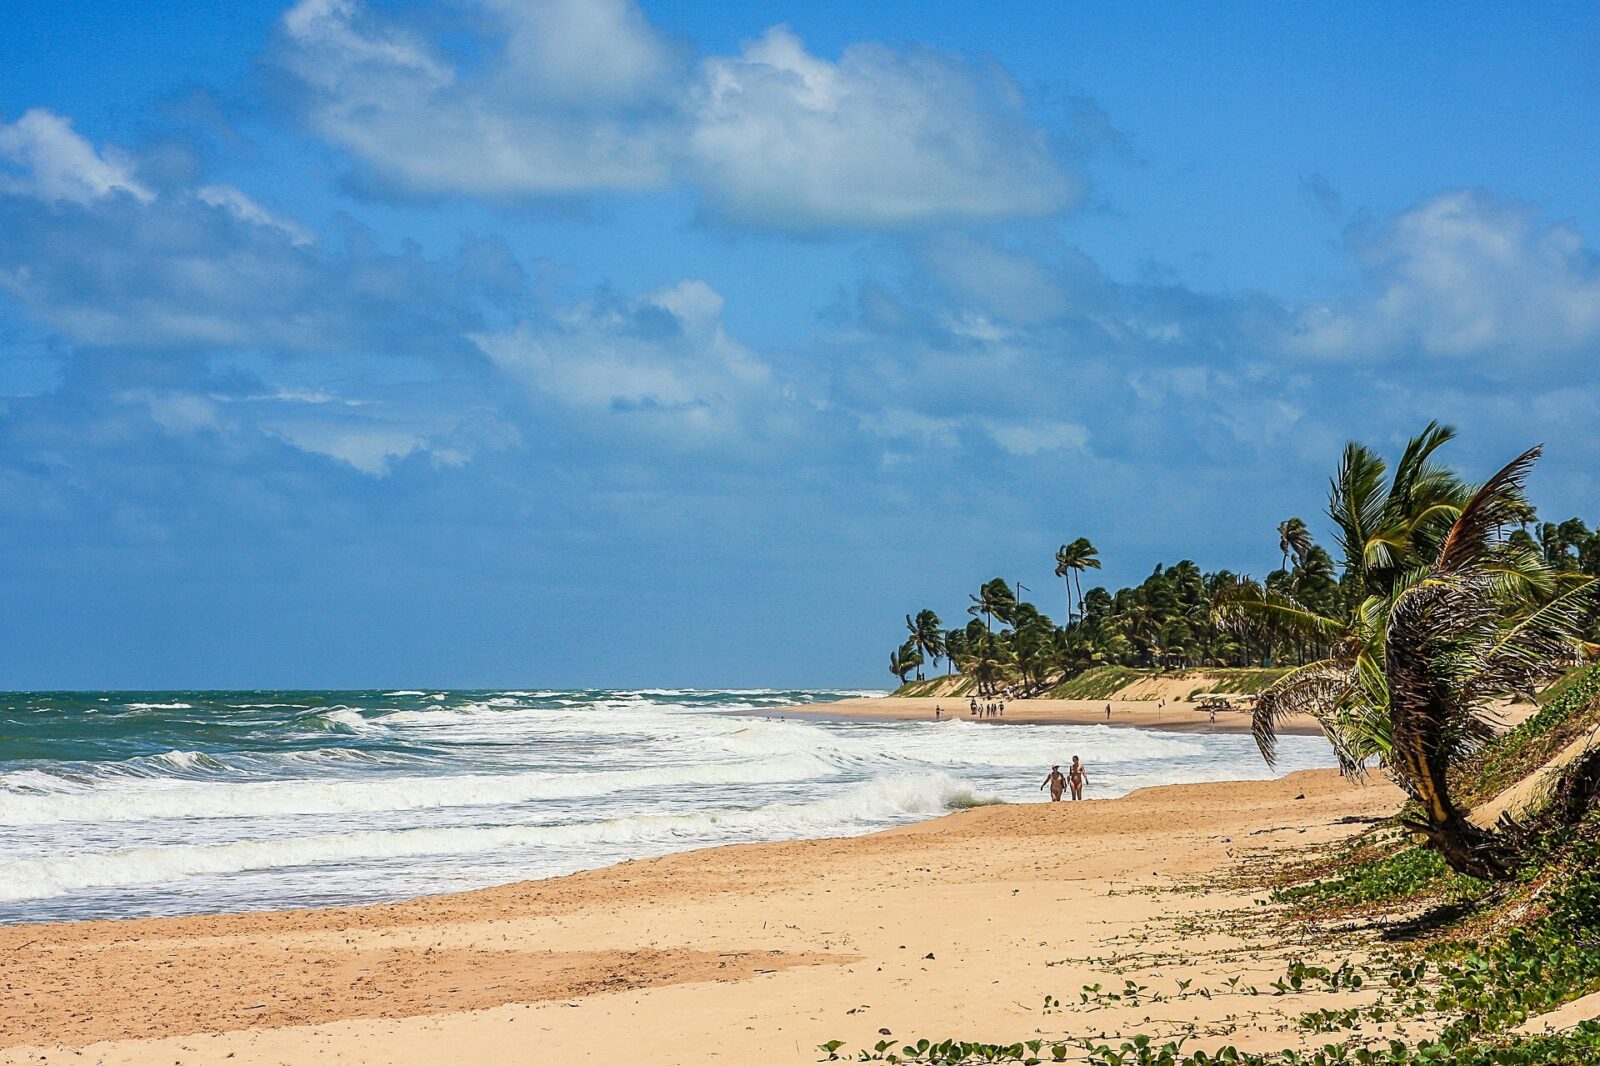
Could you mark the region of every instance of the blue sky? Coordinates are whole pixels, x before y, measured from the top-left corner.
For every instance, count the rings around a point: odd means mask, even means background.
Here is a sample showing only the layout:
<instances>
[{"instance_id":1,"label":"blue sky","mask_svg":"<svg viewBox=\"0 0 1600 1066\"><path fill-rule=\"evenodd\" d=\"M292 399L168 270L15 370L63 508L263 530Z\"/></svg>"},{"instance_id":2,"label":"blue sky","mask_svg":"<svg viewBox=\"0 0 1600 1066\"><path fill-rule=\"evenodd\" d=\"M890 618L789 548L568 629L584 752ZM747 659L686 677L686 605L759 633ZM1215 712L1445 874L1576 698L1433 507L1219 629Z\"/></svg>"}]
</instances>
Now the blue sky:
<instances>
[{"instance_id":1,"label":"blue sky","mask_svg":"<svg viewBox=\"0 0 1600 1066\"><path fill-rule=\"evenodd\" d=\"M998 574L1026 582L1051 610L1055 546L1083 534L1100 546L1113 587L1179 558L1261 574L1276 563L1276 522L1299 513L1319 529L1323 485L1346 438L1391 448L1433 417L1460 428L1453 459L1480 476L1537 440L1549 446L1533 490L1546 513L1592 518L1600 440L1600 184L1600 19L1592 5L1023 4L654 3L554 0L13 3L0 7L0 574L14 609L0 614L0 687L699 685L879 685L904 612L930 605L954 621L970 589Z\"/></svg>"}]
</instances>

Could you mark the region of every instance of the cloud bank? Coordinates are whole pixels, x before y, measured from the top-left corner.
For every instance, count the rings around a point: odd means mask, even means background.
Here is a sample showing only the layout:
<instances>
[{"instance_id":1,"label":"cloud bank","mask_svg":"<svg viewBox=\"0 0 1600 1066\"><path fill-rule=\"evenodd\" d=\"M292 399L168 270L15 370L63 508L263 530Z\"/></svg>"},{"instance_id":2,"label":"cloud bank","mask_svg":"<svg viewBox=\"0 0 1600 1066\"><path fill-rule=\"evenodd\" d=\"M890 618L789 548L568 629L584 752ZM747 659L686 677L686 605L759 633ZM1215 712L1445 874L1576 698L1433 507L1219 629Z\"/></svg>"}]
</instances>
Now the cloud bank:
<instances>
[{"instance_id":1,"label":"cloud bank","mask_svg":"<svg viewBox=\"0 0 1600 1066\"><path fill-rule=\"evenodd\" d=\"M792 31L776 26L732 56L711 56L696 63L651 26L632 0L541 0L526 4L481 0L480 58L451 58L438 43L378 17L352 0L302 0L284 16L275 60L312 130L349 153L379 186L414 195L457 195L515 199L651 189L682 181L694 190L707 214L728 224L774 230L890 229L933 222L1038 217L1062 210L1077 196L1076 184L1053 155L1046 132L1029 117L1024 95L1000 67L933 50L853 45L835 62L812 55Z\"/></svg>"}]
</instances>

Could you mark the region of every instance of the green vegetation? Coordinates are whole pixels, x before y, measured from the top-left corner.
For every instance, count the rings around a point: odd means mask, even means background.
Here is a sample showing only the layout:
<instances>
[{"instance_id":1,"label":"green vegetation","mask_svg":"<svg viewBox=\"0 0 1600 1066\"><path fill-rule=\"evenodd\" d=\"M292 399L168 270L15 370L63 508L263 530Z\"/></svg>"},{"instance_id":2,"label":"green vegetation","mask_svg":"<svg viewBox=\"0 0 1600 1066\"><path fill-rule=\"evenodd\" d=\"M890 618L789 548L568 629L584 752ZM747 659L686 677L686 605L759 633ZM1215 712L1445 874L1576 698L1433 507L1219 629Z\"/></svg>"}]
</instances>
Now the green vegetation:
<instances>
[{"instance_id":1,"label":"green vegetation","mask_svg":"<svg viewBox=\"0 0 1600 1066\"><path fill-rule=\"evenodd\" d=\"M1476 489L1434 460L1435 453L1454 436L1450 428L1432 424L1410 442L1392 473L1376 452L1351 442L1330 487L1328 515L1335 523L1344 566L1332 610L1283 591L1242 589L1218 611L1239 630L1272 622L1327 650L1264 691L1257 700L1253 723L1257 740L1269 763L1274 757L1276 723L1287 714L1308 713L1318 718L1347 771L1357 772L1377 758L1414 800L1409 825L1458 872L1500 881L1515 876L1530 832L1512 825L1486 829L1467 818L1453 786L1494 734L1491 706L1496 699L1530 694L1577 657L1584 634L1593 629L1600 583L1590 576L1565 572L1528 538L1504 535L1534 516L1522 487L1541 451L1530 448Z\"/></svg>"},{"instance_id":2,"label":"green vegetation","mask_svg":"<svg viewBox=\"0 0 1600 1066\"><path fill-rule=\"evenodd\" d=\"M1490 887L1486 882L1452 871L1437 852L1402 842L1403 836L1387 829L1384 843L1363 842L1354 861L1347 852L1338 863L1324 868L1308 880L1275 890L1274 899L1333 912L1349 911L1372 904L1391 906L1423 899L1454 903L1480 899Z\"/></svg>"},{"instance_id":3,"label":"green vegetation","mask_svg":"<svg viewBox=\"0 0 1600 1066\"><path fill-rule=\"evenodd\" d=\"M1303 518L1288 518L1277 527L1278 566L1261 580L1226 570L1205 571L1191 560L1159 565L1139 584L1110 591L1103 587L1083 588L1083 575L1102 566L1099 551L1082 536L1060 546L1054 558L1066 621L1060 626L1022 595L1027 589L997 576L968 598L968 624L934 634L939 614L926 609L906 618L910 637L890 668L908 674L938 660L973 679L975 694L1035 695L1057 690L1094 668L1113 666L1146 671L1292 666L1306 669L1296 684L1286 684L1268 702L1282 714L1297 708L1354 718L1343 690L1367 691L1350 680L1373 681L1387 630L1389 601L1415 583L1417 568L1435 563L1445 536L1476 490L1436 461L1436 452L1454 437L1450 428L1432 424L1407 447L1390 478L1386 462L1364 445L1350 443L1330 488L1328 512L1341 562L1318 544ZM1600 575L1600 534L1578 519L1542 524L1517 487L1494 511L1503 522L1494 531L1496 561L1513 563L1505 584L1521 583L1524 603L1548 602L1555 591L1574 593L1569 607L1588 596L1574 577ZM1352 764L1381 753L1386 733L1369 742L1347 727ZM1109 695L1098 682L1084 682L1085 699ZM1580 623L1594 637L1594 615L1588 611ZM1259 689L1231 686L1229 691L1253 693Z\"/></svg>"},{"instance_id":4,"label":"green vegetation","mask_svg":"<svg viewBox=\"0 0 1600 1066\"><path fill-rule=\"evenodd\" d=\"M1581 681L1588 672L1588 667L1580 665L1571 668L1566 671L1556 680L1536 694L1536 703L1541 707L1563 696L1571 686Z\"/></svg>"},{"instance_id":5,"label":"green vegetation","mask_svg":"<svg viewBox=\"0 0 1600 1066\"><path fill-rule=\"evenodd\" d=\"M1570 674L1562 680L1558 696L1544 703L1540 711L1516 728L1490 741L1483 750L1474 765L1459 772L1459 790L1463 802L1470 806L1488 800L1543 765L1574 740L1600 724L1600 666L1590 666Z\"/></svg>"},{"instance_id":6,"label":"green vegetation","mask_svg":"<svg viewBox=\"0 0 1600 1066\"><path fill-rule=\"evenodd\" d=\"M1235 668L1207 668L1205 674L1214 680L1213 691L1246 695L1258 694L1288 674L1291 668L1287 667Z\"/></svg>"},{"instance_id":7,"label":"green vegetation","mask_svg":"<svg viewBox=\"0 0 1600 1066\"><path fill-rule=\"evenodd\" d=\"M1050 698L1095 700L1108 699L1125 687L1151 675L1151 672L1121 666L1104 665L1091 668L1052 688L1048 693Z\"/></svg>"},{"instance_id":8,"label":"green vegetation","mask_svg":"<svg viewBox=\"0 0 1600 1066\"><path fill-rule=\"evenodd\" d=\"M1600 724L1600 667L1569 669L1595 647L1600 537L1579 521L1540 524L1522 489L1540 449L1526 451L1481 485L1470 485L1434 459L1453 431L1432 424L1408 444L1394 470L1362 444L1350 444L1330 485L1328 510L1341 559L1337 567L1298 519L1278 527L1282 567L1261 583L1180 563L1113 597L1100 588L1068 598L1069 624L1058 630L997 578L973 598L973 623L945 638L958 667L982 688L1002 682L1092 699L1115 691L1153 670L1295 662L1272 681L1241 674L1238 682L1262 681L1255 717L1257 740L1270 761L1280 718L1299 710L1321 720L1347 772L1360 773L1375 760L1410 796L1400 817L1270 876L1271 895L1287 917L1329 947L1340 934L1369 957L1364 965L1295 960L1271 986L1162 990L1129 980L1119 992L1085 985L1082 1011L1196 995L1302 996L1358 989L1376 1002L1306 1010L1299 1031L1337 1037L1319 1048L1268 1053L1188 1050L1201 1033L1130 1037L1114 1045L1068 1035L1019 1043L889 1039L852 1056L863 1061L958 1064L979 1062L1293 1066L1344 1064L1588 1064L1600 1062L1600 1020L1537 1037L1517 1032L1526 1021L1600 989L1600 749L1573 744ZM1489 829L1467 818L1469 808L1538 773L1544 790ZM1499 737L1492 725L1496 703L1556 682L1534 717ZM1058 575L1076 578L1068 545L1058 555ZM1390 934L1385 943L1353 932L1376 925ZM1044 1015L1061 1012L1060 1001L1046 994ZM821 1050L835 1059L843 1045L832 1041Z\"/></svg>"},{"instance_id":9,"label":"green vegetation","mask_svg":"<svg viewBox=\"0 0 1600 1066\"><path fill-rule=\"evenodd\" d=\"M1168 992L1128 978L1115 992L1086 984L1077 1004L1068 1007L1046 994L1041 1015L1070 1017L1117 1004L1141 1006L1194 996L1314 997L1334 993L1362 993L1363 1005L1309 1008L1298 1015L1298 1030L1332 1038L1318 1047L1256 1054L1225 1046L1212 1051L1188 1049L1203 1035L1192 1030L1164 1038L1136 1035L1115 1040L1062 1034L1019 1042L976 1042L953 1039L882 1040L847 1057L860 1061L957 1066L981 1063L1198 1066L1443 1066L1448 1063L1475 1066L1587 1066L1600 1061L1600 1021L1586 1020L1563 1032L1532 1036L1516 1031L1531 1019L1600 989L1600 829L1591 820L1560 848L1541 857L1509 892L1456 875L1432 850L1417 847L1390 826L1367 832L1355 844L1312 855L1291 871L1276 873L1273 896L1290 909L1278 921L1321 921L1324 929L1351 917L1415 912L1419 905L1458 917L1428 925L1424 937L1402 945L1358 944L1370 958L1362 965L1347 958L1335 965L1293 958L1278 978L1258 988L1233 979L1214 988L1198 988L1185 979ZM839 1060L844 1042L830 1041L819 1048L825 1060ZM1420 1039L1400 1038L1414 1024L1430 1035Z\"/></svg>"}]
</instances>

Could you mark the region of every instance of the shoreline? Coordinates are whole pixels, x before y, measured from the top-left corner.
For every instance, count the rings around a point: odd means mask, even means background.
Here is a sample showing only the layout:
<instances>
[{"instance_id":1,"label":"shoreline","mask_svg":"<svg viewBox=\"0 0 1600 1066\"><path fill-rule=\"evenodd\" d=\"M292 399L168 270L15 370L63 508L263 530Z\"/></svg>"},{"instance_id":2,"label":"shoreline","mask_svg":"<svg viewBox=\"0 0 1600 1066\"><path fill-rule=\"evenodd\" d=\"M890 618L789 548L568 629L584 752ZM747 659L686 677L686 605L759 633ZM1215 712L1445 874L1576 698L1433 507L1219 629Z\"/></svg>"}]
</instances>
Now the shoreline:
<instances>
[{"instance_id":1,"label":"shoreline","mask_svg":"<svg viewBox=\"0 0 1600 1066\"><path fill-rule=\"evenodd\" d=\"M1175 700L1160 708L1154 700L1114 700L1021 699L1005 701L1005 714L991 718L970 716L968 698L955 698L886 696L866 698L854 697L832 702L734 712L743 715L811 717L851 721L934 721L935 707L943 707L945 721L961 720L984 725L1097 725L1192 733L1250 734L1251 714L1242 710L1219 711L1215 724L1194 702ZM1320 724L1309 715L1295 715L1281 722L1276 729L1280 735L1323 736ZM1109 720L1104 713L1108 704L1113 711Z\"/></svg>"},{"instance_id":2,"label":"shoreline","mask_svg":"<svg viewBox=\"0 0 1600 1066\"><path fill-rule=\"evenodd\" d=\"M1268 853L1348 836L1343 818L1393 813L1400 793L1389 784L1354 784L1329 771L1304 771L1274 780L1157 786L1116 799L981 807L859 837L731 845L640 860L557 878L366 907L0 926L8 983L0 992L0 1063L77 1061L84 1046L104 1063L295 1062L337 1057L349 1062L525 1061L532 1040L549 1061L609 1061L639 1039L664 1050L652 1062L815 1062L816 1044L835 1037L870 1047L880 1026L904 1034L1015 1038L1074 1027L1039 1016L1037 1000L1109 978L1089 961L1135 935L1194 962L1159 966L1161 982L1216 973L1216 937L1167 926L1171 918L1251 906L1251 897L1217 879L1249 849ZM1239 951L1264 975L1281 966L1291 945L1240 944ZM1181 1008L1203 1022L1223 1005L1184 1000ZM1279 1047L1283 1037L1263 1018L1259 1046ZM1207 893L1165 891L1205 877ZM1096 1014L1096 1024L1121 1024L1114 1011Z\"/></svg>"}]
</instances>

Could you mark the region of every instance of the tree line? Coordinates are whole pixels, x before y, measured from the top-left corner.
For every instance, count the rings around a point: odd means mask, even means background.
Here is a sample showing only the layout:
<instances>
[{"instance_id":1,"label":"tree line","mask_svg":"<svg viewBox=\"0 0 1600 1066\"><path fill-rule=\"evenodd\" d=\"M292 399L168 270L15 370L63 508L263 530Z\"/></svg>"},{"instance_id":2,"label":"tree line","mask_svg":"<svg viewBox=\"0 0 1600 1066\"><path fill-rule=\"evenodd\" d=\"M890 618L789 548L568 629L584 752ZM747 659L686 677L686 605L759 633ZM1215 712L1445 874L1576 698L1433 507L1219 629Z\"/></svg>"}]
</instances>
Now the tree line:
<instances>
[{"instance_id":1,"label":"tree line","mask_svg":"<svg viewBox=\"0 0 1600 1066\"><path fill-rule=\"evenodd\" d=\"M1543 803L1487 828L1470 820L1454 795L1462 778L1500 732L1496 706L1511 698L1528 699L1573 664L1594 658L1600 587L1600 537L1582 521L1541 522L1524 489L1542 448L1530 448L1481 484L1471 484L1436 458L1455 432L1434 422L1410 440L1393 467L1371 447L1350 442L1329 485L1327 509L1337 556L1315 544L1303 520L1289 519L1278 527L1281 566L1262 581L1221 571L1207 574L1188 561L1161 568L1133 589L1076 591L1083 570L1098 568L1093 546L1083 539L1061 547L1056 571L1067 584L1067 623L1057 627L1002 579L985 582L966 610L974 617L961 629L943 630L932 610L906 617L910 637L891 657L897 677L940 657L987 689L1011 679L1035 691L1099 661L1148 666L1293 663L1255 701L1251 725L1264 758L1273 761L1278 727L1288 715L1309 714L1320 723L1346 773L1360 775L1372 763L1386 769L1411 798L1402 819L1456 870L1485 879L1514 879L1529 857L1590 817L1600 796L1600 746L1591 745L1546 781Z\"/></svg>"},{"instance_id":2,"label":"tree line","mask_svg":"<svg viewBox=\"0 0 1600 1066\"><path fill-rule=\"evenodd\" d=\"M1298 667L1327 657L1338 627L1306 625L1306 618L1349 618L1366 596L1370 583L1361 553L1392 551L1387 542L1364 543L1379 482L1384 463L1370 447L1352 443L1330 484L1327 514L1334 532L1332 551L1317 542L1305 520L1294 516L1277 525L1278 566L1261 579L1223 569L1204 571L1192 559L1159 565L1139 584L1111 591L1099 585L1083 590L1085 573L1102 568L1099 552L1087 538L1078 537L1056 551L1054 574L1063 581L1059 603L1065 622L1058 623L1022 594L1027 587L998 577L984 583L965 607L966 623L949 629L936 611L926 608L906 616L904 640L890 655L889 670L898 680L924 679L929 668L974 678L981 695L1005 687L1023 695L1040 693L1098 665L1165 670L1199 667ZM1544 523L1526 501L1520 502L1506 544L1560 574L1600 576L1600 532L1577 518ZM1422 511L1418 518L1424 527L1444 522L1471 487L1452 473L1431 467L1433 453L1453 435L1447 427L1430 426L1401 462L1400 487ZM1278 610L1237 610L1235 604L1274 604ZM1390 514L1390 526L1404 520Z\"/></svg>"}]
</instances>

